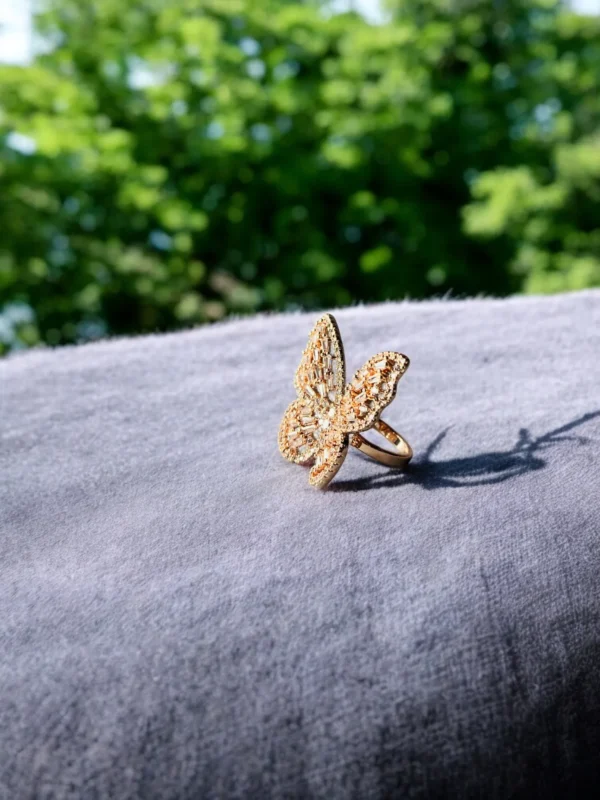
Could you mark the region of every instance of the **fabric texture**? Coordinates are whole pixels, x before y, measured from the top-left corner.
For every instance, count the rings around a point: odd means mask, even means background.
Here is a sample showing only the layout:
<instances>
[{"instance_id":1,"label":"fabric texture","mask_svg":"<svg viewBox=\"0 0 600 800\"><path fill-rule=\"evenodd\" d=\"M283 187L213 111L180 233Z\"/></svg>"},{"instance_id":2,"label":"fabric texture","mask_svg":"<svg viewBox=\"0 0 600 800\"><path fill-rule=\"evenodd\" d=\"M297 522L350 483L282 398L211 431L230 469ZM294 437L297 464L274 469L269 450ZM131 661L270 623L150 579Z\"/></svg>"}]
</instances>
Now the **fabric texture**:
<instances>
[{"instance_id":1,"label":"fabric texture","mask_svg":"<svg viewBox=\"0 0 600 800\"><path fill-rule=\"evenodd\" d=\"M590 291L558 297L404 303L346 309L337 313L351 373L379 350L401 350L412 362L385 417L414 445L415 461L407 474L393 472L351 451L337 478L324 493L309 487L306 469L283 461L277 450L278 422L294 396L293 375L317 314L293 314L236 321L180 334L121 340L17 356L0 362L0 798L327 798L539 798L595 796L600 760L600 292Z\"/></svg>"}]
</instances>

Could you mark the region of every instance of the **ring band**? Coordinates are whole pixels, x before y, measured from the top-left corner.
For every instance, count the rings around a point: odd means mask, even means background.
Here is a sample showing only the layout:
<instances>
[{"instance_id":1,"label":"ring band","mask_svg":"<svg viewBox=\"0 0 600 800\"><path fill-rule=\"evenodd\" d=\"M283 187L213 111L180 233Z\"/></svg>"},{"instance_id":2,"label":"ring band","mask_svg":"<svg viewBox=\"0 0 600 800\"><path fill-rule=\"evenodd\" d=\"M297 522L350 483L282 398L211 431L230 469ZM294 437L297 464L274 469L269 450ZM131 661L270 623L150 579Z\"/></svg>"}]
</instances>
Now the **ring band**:
<instances>
[{"instance_id":1,"label":"ring band","mask_svg":"<svg viewBox=\"0 0 600 800\"><path fill-rule=\"evenodd\" d=\"M394 447L397 452L391 452L369 441L359 433L353 435L350 443L361 452L379 462L387 466L397 468L406 468L413 455L413 451L409 443L397 432L383 420L379 419L374 423L373 428L388 440Z\"/></svg>"}]
</instances>

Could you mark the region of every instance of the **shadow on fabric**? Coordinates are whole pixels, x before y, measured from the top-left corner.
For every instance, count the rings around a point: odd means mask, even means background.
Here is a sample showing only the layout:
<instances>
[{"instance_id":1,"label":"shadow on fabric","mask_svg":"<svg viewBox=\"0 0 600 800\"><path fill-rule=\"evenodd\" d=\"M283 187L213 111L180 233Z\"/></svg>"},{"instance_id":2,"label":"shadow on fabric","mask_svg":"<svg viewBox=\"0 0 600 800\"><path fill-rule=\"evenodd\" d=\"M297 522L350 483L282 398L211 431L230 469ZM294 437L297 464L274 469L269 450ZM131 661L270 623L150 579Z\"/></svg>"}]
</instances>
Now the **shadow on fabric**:
<instances>
[{"instance_id":1,"label":"shadow on fabric","mask_svg":"<svg viewBox=\"0 0 600 800\"><path fill-rule=\"evenodd\" d=\"M545 467L549 461L541 455L564 441L574 441L584 446L589 441L586 437L570 433L600 415L600 409L583 415L538 437L533 437L527 428L520 428L515 445L507 451L487 451L468 457L437 461L432 458L448 433L448 428L437 435L428 446L424 454L413 461L407 471L388 470L380 474L358 479L337 481L329 487L329 491L356 491L410 484L417 484L428 490L443 488L460 488L500 483Z\"/></svg>"}]
</instances>

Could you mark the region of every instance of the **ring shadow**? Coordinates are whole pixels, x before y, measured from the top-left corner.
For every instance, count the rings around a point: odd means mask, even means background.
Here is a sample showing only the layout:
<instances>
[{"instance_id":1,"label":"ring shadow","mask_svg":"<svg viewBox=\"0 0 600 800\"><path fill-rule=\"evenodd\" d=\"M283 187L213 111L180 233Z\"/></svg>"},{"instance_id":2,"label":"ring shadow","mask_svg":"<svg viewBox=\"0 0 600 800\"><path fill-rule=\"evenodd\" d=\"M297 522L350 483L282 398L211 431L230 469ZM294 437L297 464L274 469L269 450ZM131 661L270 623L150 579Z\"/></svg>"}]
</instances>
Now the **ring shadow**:
<instances>
[{"instance_id":1,"label":"ring shadow","mask_svg":"<svg viewBox=\"0 0 600 800\"><path fill-rule=\"evenodd\" d=\"M329 488L330 492L361 491L369 489L392 487L404 484L417 484L427 490L446 488L461 488L501 483L533 471L543 469L548 463L540 454L565 441L574 441L584 445L590 440L580 435L568 435L575 429L600 416L600 409L583 415L538 437L533 437L528 428L520 428L515 446L506 451L489 451L466 457L439 461L432 460L433 455L447 435L449 428L439 433L428 446L423 456L412 462L407 469L401 472L391 469L376 475L354 479L335 481Z\"/></svg>"}]
</instances>

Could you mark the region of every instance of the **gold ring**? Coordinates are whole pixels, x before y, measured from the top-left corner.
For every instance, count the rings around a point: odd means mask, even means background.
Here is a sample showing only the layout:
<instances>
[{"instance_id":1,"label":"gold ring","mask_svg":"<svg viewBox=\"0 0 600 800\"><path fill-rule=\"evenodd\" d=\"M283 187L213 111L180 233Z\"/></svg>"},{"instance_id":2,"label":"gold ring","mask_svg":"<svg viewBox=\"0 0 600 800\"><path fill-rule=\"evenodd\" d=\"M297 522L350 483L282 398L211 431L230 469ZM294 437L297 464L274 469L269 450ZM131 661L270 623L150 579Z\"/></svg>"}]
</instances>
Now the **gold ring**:
<instances>
[{"instance_id":1,"label":"gold ring","mask_svg":"<svg viewBox=\"0 0 600 800\"><path fill-rule=\"evenodd\" d=\"M398 382L409 365L409 359L403 354L386 351L371 358L354 376L353 380L346 386L346 369L342 340L336 320L331 314L325 314L318 321L312 331L295 376L295 385L298 398L286 410L279 429L279 450L286 459L295 463L312 466L309 477L309 484L324 489L339 470L346 456L350 444L368 456L388 466L403 469L413 456L412 448L404 438L380 418L381 412L394 400ZM394 452L380 447L361 435L371 429L378 431L394 448Z\"/></svg>"},{"instance_id":2,"label":"gold ring","mask_svg":"<svg viewBox=\"0 0 600 800\"><path fill-rule=\"evenodd\" d=\"M397 452L391 452L369 441L359 433L353 435L350 442L353 446L368 456L387 466L398 468L405 468L413 456L413 450L409 443L397 432L388 424L379 418L373 425L373 429L380 433L393 445Z\"/></svg>"}]
</instances>

